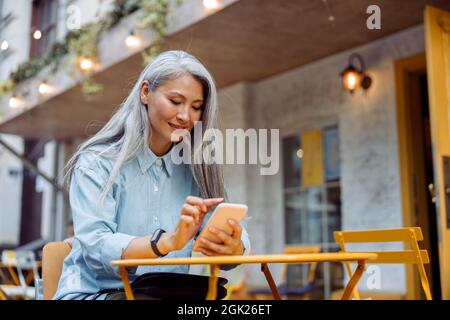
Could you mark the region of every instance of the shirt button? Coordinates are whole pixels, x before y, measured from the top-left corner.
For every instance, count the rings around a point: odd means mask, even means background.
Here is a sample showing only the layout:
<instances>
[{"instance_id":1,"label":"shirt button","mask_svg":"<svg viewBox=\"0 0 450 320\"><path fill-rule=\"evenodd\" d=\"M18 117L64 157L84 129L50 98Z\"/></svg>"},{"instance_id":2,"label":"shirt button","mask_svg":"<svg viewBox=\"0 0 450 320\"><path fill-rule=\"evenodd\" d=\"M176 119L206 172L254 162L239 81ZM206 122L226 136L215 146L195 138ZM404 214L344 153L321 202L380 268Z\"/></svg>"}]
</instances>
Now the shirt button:
<instances>
[{"instance_id":1,"label":"shirt button","mask_svg":"<svg viewBox=\"0 0 450 320\"><path fill-rule=\"evenodd\" d=\"M158 186L154 185L154 191L156 192L160 191L159 190Z\"/></svg>"},{"instance_id":2,"label":"shirt button","mask_svg":"<svg viewBox=\"0 0 450 320\"><path fill-rule=\"evenodd\" d=\"M156 163L158 166L162 166L162 159L158 158L156 161Z\"/></svg>"}]
</instances>

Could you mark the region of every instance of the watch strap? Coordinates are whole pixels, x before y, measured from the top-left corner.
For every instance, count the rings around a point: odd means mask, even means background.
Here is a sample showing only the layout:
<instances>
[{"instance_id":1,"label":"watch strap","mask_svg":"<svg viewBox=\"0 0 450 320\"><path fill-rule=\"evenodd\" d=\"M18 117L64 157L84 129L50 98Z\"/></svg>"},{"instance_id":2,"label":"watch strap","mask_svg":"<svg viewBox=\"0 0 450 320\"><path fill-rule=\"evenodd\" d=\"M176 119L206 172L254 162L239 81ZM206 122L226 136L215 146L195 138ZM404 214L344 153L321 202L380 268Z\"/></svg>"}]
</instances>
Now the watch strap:
<instances>
[{"instance_id":1,"label":"watch strap","mask_svg":"<svg viewBox=\"0 0 450 320\"><path fill-rule=\"evenodd\" d=\"M159 228L155 230L151 238L151 246L154 253L159 257L163 257L167 255L168 254L162 254L159 250L157 246L157 244L163 233L167 232L166 231L162 229Z\"/></svg>"}]
</instances>

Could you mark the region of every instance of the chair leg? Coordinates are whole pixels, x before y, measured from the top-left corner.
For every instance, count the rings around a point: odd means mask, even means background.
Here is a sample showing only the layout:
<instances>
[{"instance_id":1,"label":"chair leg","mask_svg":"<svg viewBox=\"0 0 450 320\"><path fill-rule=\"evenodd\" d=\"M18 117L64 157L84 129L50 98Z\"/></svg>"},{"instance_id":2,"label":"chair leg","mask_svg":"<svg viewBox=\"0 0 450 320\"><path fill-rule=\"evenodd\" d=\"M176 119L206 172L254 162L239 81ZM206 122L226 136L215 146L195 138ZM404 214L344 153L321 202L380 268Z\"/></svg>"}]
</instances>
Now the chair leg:
<instances>
[{"instance_id":1,"label":"chair leg","mask_svg":"<svg viewBox=\"0 0 450 320\"><path fill-rule=\"evenodd\" d=\"M8 300L7 296L6 296L2 290L0 288L0 300Z\"/></svg>"},{"instance_id":2,"label":"chair leg","mask_svg":"<svg viewBox=\"0 0 450 320\"><path fill-rule=\"evenodd\" d=\"M261 270L264 274L274 296L275 300L281 300L281 296L275 283L268 267L266 263L262 263L261 266Z\"/></svg>"},{"instance_id":3,"label":"chair leg","mask_svg":"<svg viewBox=\"0 0 450 320\"><path fill-rule=\"evenodd\" d=\"M344 263L347 270L348 276L349 274L350 280L354 275L352 273L351 266L349 262L346 262ZM360 300L360 297L359 292L356 286L355 286L353 290L350 294L353 293L354 299L359 300ZM348 299L351 297L347 298ZM356 270L355 271L356 273Z\"/></svg>"},{"instance_id":4,"label":"chair leg","mask_svg":"<svg viewBox=\"0 0 450 320\"><path fill-rule=\"evenodd\" d=\"M344 300L349 300L353 291L358 283L364 271L365 267L365 261L363 260L358 260L358 265L353 275L349 281L346 288L345 289L343 295L341 299Z\"/></svg>"},{"instance_id":5,"label":"chair leg","mask_svg":"<svg viewBox=\"0 0 450 320\"><path fill-rule=\"evenodd\" d=\"M432 300L432 297L428 279L423 265L419 264L417 265L421 280L421 283L427 300Z\"/></svg>"},{"instance_id":6,"label":"chair leg","mask_svg":"<svg viewBox=\"0 0 450 320\"><path fill-rule=\"evenodd\" d=\"M414 232L412 231L410 232L411 244L413 249L416 253L416 258L417 262L416 262L419 273L421 279L421 283L427 300L432 300L432 297L428 279L426 274L421 253L420 248L417 242L417 238Z\"/></svg>"},{"instance_id":7,"label":"chair leg","mask_svg":"<svg viewBox=\"0 0 450 320\"><path fill-rule=\"evenodd\" d=\"M10 274L13 281L13 285L14 284L19 286L20 285L20 281L18 277L16 272L13 267L9 266L8 265L8 269L7 267L9 274Z\"/></svg>"}]
</instances>

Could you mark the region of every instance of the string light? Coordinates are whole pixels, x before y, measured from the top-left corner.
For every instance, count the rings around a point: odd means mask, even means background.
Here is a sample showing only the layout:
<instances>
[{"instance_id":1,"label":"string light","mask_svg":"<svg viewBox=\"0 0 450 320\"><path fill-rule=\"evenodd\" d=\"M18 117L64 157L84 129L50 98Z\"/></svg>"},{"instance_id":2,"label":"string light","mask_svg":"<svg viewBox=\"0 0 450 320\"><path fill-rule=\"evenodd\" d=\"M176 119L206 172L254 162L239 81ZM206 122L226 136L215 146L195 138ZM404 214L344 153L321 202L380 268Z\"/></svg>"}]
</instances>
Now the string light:
<instances>
[{"instance_id":1,"label":"string light","mask_svg":"<svg viewBox=\"0 0 450 320\"><path fill-rule=\"evenodd\" d=\"M323 2L325 6L327 11L328 11L328 20L334 27L335 17L336 16L334 16L330 5L327 0L322 0L322 2Z\"/></svg>"},{"instance_id":2,"label":"string light","mask_svg":"<svg viewBox=\"0 0 450 320\"><path fill-rule=\"evenodd\" d=\"M82 70L87 71L91 70L93 68L93 64L92 60L91 60L87 58L81 58L79 65Z\"/></svg>"},{"instance_id":3,"label":"string light","mask_svg":"<svg viewBox=\"0 0 450 320\"><path fill-rule=\"evenodd\" d=\"M33 34L33 38L37 40L41 39L42 35L41 31L40 30L36 30Z\"/></svg>"},{"instance_id":4,"label":"string light","mask_svg":"<svg viewBox=\"0 0 450 320\"><path fill-rule=\"evenodd\" d=\"M53 92L53 87L46 82L48 81L43 81L39 86L38 90L41 95L47 95Z\"/></svg>"},{"instance_id":5,"label":"string light","mask_svg":"<svg viewBox=\"0 0 450 320\"><path fill-rule=\"evenodd\" d=\"M1 43L0 48L3 52L4 51L8 50L9 46L9 45L8 41L5 40Z\"/></svg>"},{"instance_id":6,"label":"string light","mask_svg":"<svg viewBox=\"0 0 450 320\"><path fill-rule=\"evenodd\" d=\"M131 31L129 35L127 37L125 41L126 45L130 48L135 48L140 46L141 44L141 40L135 35L134 31Z\"/></svg>"},{"instance_id":7,"label":"string light","mask_svg":"<svg viewBox=\"0 0 450 320\"><path fill-rule=\"evenodd\" d=\"M9 102L9 107L12 109L16 109L22 106L22 101L16 96L14 95L10 97Z\"/></svg>"}]
</instances>

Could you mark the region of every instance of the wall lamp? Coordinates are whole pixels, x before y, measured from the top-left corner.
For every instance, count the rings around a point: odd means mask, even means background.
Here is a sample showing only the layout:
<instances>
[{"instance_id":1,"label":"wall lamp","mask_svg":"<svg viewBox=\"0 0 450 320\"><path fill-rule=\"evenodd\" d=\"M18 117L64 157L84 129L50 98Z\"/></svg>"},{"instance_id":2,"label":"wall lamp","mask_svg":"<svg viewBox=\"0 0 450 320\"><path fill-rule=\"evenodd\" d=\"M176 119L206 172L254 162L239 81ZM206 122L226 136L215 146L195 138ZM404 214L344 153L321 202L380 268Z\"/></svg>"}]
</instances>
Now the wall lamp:
<instances>
[{"instance_id":1,"label":"wall lamp","mask_svg":"<svg viewBox=\"0 0 450 320\"><path fill-rule=\"evenodd\" d=\"M354 53L349 56L349 64L340 74L344 88L352 94L357 88L361 86L365 91L372 85L372 80L370 76L365 73L365 64L363 58L358 54ZM358 60L360 67L359 69L354 66L354 60Z\"/></svg>"}]
</instances>

